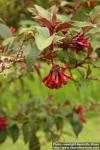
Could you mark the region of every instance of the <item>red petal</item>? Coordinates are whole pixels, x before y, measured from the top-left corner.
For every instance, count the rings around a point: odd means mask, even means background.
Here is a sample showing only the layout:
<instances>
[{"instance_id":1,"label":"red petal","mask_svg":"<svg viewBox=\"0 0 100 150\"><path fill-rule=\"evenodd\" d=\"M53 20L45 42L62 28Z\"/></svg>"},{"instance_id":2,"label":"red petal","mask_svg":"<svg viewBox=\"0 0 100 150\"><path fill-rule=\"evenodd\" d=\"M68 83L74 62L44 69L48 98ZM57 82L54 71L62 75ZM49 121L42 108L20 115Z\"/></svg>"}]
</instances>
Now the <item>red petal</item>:
<instances>
[{"instance_id":1,"label":"red petal","mask_svg":"<svg viewBox=\"0 0 100 150\"><path fill-rule=\"evenodd\" d=\"M84 111L84 106L82 105L78 105L75 109L76 112L82 114Z\"/></svg>"},{"instance_id":2,"label":"red petal","mask_svg":"<svg viewBox=\"0 0 100 150\"><path fill-rule=\"evenodd\" d=\"M63 72L60 72L61 83L62 82L64 84L66 84L68 81L66 77Z\"/></svg>"},{"instance_id":3,"label":"red petal","mask_svg":"<svg viewBox=\"0 0 100 150\"><path fill-rule=\"evenodd\" d=\"M87 123L87 120L85 116L81 115L80 114L80 119L83 123Z\"/></svg>"}]
</instances>

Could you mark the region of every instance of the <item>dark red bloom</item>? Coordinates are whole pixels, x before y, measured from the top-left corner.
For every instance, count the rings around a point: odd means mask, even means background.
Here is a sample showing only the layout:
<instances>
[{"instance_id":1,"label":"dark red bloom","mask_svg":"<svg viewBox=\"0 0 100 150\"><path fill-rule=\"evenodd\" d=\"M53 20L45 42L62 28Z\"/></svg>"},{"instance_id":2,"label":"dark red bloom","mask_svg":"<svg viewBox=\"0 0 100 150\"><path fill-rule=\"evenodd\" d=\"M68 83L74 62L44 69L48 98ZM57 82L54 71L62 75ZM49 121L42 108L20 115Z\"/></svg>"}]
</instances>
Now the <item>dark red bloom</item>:
<instances>
[{"instance_id":1,"label":"dark red bloom","mask_svg":"<svg viewBox=\"0 0 100 150\"><path fill-rule=\"evenodd\" d=\"M3 116L1 116L0 119L0 130L6 129L7 127L7 117Z\"/></svg>"},{"instance_id":2,"label":"dark red bloom","mask_svg":"<svg viewBox=\"0 0 100 150\"><path fill-rule=\"evenodd\" d=\"M84 35L79 33L80 34L75 35L69 45L69 47L70 47L76 50L76 52L79 52L84 50L84 48L86 48L91 49L92 47L87 38L84 37Z\"/></svg>"},{"instance_id":3,"label":"dark red bloom","mask_svg":"<svg viewBox=\"0 0 100 150\"><path fill-rule=\"evenodd\" d=\"M80 120L84 123L88 122L87 121L86 117L84 115L84 106L83 105L79 105L75 108L75 112L79 114Z\"/></svg>"},{"instance_id":4,"label":"dark red bloom","mask_svg":"<svg viewBox=\"0 0 100 150\"><path fill-rule=\"evenodd\" d=\"M84 112L84 108L83 105L78 105L75 109L76 112L79 113L83 113Z\"/></svg>"},{"instance_id":5,"label":"dark red bloom","mask_svg":"<svg viewBox=\"0 0 100 150\"><path fill-rule=\"evenodd\" d=\"M91 49L92 49L92 47L87 38L86 39L82 33L78 33L78 34L74 36L71 40L67 41L68 40L63 39L60 44L60 47L64 49L62 50L68 50L66 49L70 48L74 50L78 53L81 51L84 51L86 49L84 48Z\"/></svg>"},{"instance_id":6,"label":"dark red bloom","mask_svg":"<svg viewBox=\"0 0 100 150\"><path fill-rule=\"evenodd\" d=\"M63 85L67 84L68 80L71 79L71 76L67 74L64 73L59 65L55 64L54 64L51 69L49 75L44 78L43 81L47 87L53 89L57 89L61 87Z\"/></svg>"}]
</instances>

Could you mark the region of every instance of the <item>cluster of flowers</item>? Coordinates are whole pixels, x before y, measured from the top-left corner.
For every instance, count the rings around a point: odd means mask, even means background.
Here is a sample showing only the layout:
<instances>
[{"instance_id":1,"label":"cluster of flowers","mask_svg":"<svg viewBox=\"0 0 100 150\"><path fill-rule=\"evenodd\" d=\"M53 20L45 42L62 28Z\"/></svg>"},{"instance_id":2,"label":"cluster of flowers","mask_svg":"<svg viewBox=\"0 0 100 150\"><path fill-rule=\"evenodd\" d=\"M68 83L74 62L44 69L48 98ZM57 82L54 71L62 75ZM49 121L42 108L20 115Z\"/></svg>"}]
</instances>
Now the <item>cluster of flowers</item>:
<instances>
[{"instance_id":1,"label":"cluster of flowers","mask_svg":"<svg viewBox=\"0 0 100 150\"><path fill-rule=\"evenodd\" d=\"M62 68L57 64L54 64L51 69L49 75L46 76L43 80L43 81L47 87L53 89L57 89L61 87L63 85L67 84L68 80L71 79L71 76L67 74L64 73Z\"/></svg>"},{"instance_id":2,"label":"cluster of flowers","mask_svg":"<svg viewBox=\"0 0 100 150\"><path fill-rule=\"evenodd\" d=\"M57 89L61 87L62 85L67 83L70 78L71 80L71 76L69 75L64 74L63 71L62 71L60 66L56 64L54 64L51 69L49 75L44 78L43 81L47 87L53 89ZM82 52L80 51L85 51L85 48L93 50L92 49L92 47L87 38L84 37L84 34L80 33L79 33L73 37L71 41L63 40L62 40L60 45L63 49L64 50L68 50L66 49L70 48L76 52L77 53Z\"/></svg>"},{"instance_id":3,"label":"cluster of flowers","mask_svg":"<svg viewBox=\"0 0 100 150\"><path fill-rule=\"evenodd\" d=\"M87 38L85 38L83 33L79 33L77 34L73 37L71 41L63 40L62 41L60 45L64 50L68 50L66 49L70 48L78 53L85 50L85 48L90 49L92 49L92 47Z\"/></svg>"}]
</instances>

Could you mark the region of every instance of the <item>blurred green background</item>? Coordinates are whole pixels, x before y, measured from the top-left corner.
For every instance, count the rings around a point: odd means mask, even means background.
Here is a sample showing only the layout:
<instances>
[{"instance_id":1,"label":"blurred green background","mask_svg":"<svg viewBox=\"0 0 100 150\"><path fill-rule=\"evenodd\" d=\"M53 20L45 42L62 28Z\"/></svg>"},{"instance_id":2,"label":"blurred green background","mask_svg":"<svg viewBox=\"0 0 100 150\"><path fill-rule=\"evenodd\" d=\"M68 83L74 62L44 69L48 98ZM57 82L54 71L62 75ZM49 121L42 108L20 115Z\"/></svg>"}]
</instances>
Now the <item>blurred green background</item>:
<instances>
[{"instance_id":1,"label":"blurred green background","mask_svg":"<svg viewBox=\"0 0 100 150\"><path fill-rule=\"evenodd\" d=\"M23 89L22 87L22 83L18 80L17 80L13 83L9 84L7 79L0 76L0 80L3 81L3 87L0 91L0 107L2 107L8 111L8 113L13 111L14 112L18 109L21 102L25 102L29 101L29 93L30 93L35 97L40 97L44 100L49 95L53 95L54 97L54 103L61 103L65 101L65 100L69 100L74 104L84 104L87 108L91 103L91 102L99 104L100 102L100 83L96 81L87 82L81 81L80 84L80 91L77 90L74 84L73 84L71 80L67 85L62 88L58 90L51 90L44 86L39 77L35 72L33 77L33 74L31 79L27 76L23 77L24 87ZM0 16L6 21L9 26L14 26L18 27L20 21L23 20L30 20L30 14L27 13L27 8L33 6L35 2L36 3L46 8L47 7L51 4L49 1L45 0L19 0L21 1L15 0L9 0L11 1L5 0L0 0ZM100 109L96 110L94 111L96 112L92 112L89 114L87 113L88 122L84 125L84 129L83 130L79 136L77 140L73 133L73 132L69 124L65 125L65 130L68 131L70 130L71 134L72 132L72 136L70 135L63 135L62 137L62 141L69 142L75 142L73 141L82 142L100 142L100 133L99 135L100 127ZM23 143L22 137L21 137L16 144L12 144L11 140L7 138L6 142L1 145L0 146L0 150L17 150L21 148L24 150L28 150L28 146ZM42 64L43 69L42 70L42 76L46 75L48 73L49 67ZM42 149L45 150L51 150L51 147L52 143L47 143L43 145L42 144ZM93 74L97 76L100 76L100 71L97 71L97 69L93 69ZM78 78L78 75L75 71L74 74L75 78ZM42 138L42 141L45 142L45 138ZM38 133L42 135L44 134L42 133Z\"/></svg>"}]
</instances>

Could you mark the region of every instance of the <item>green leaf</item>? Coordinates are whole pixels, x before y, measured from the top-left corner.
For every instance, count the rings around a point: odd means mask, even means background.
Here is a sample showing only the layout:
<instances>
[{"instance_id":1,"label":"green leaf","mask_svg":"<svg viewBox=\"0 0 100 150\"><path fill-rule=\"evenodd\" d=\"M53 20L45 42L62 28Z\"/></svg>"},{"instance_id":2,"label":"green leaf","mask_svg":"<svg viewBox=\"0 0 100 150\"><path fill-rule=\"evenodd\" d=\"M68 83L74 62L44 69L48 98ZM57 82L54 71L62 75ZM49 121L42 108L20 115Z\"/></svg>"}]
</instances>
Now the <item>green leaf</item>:
<instances>
[{"instance_id":1,"label":"green leaf","mask_svg":"<svg viewBox=\"0 0 100 150\"><path fill-rule=\"evenodd\" d=\"M16 124L14 125L10 128L10 134L13 141L14 144L18 139L19 137L19 129L17 125Z\"/></svg>"},{"instance_id":2,"label":"green leaf","mask_svg":"<svg viewBox=\"0 0 100 150\"><path fill-rule=\"evenodd\" d=\"M22 127L23 134L24 140L24 141L26 144L29 140L30 136L29 124L28 123L24 123Z\"/></svg>"},{"instance_id":3,"label":"green leaf","mask_svg":"<svg viewBox=\"0 0 100 150\"><path fill-rule=\"evenodd\" d=\"M37 27L37 33L35 35L35 40L36 44L39 49L39 50L43 50L49 46L52 42L54 38L54 35L50 36L48 29L44 27Z\"/></svg>"},{"instance_id":4,"label":"green leaf","mask_svg":"<svg viewBox=\"0 0 100 150\"><path fill-rule=\"evenodd\" d=\"M0 18L0 23L5 23L3 19Z\"/></svg>"},{"instance_id":5,"label":"green leaf","mask_svg":"<svg viewBox=\"0 0 100 150\"><path fill-rule=\"evenodd\" d=\"M88 33L87 31L87 35L94 35L95 37L95 34L98 34L96 33L100 34L100 28L92 28L91 31L90 29Z\"/></svg>"},{"instance_id":6,"label":"green leaf","mask_svg":"<svg viewBox=\"0 0 100 150\"><path fill-rule=\"evenodd\" d=\"M7 139L7 134L6 130L0 130L0 143L1 145L4 141L5 143L6 137Z\"/></svg>"},{"instance_id":7,"label":"green leaf","mask_svg":"<svg viewBox=\"0 0 100 150\"><path fill-rule=\"evenodd\" d=\"M67 22L71 20L72 15L66 15L58 14L57 17L58 20L62 22Z\"/></svg>"},{"instance_id":8,"label":"green leaf","mask_svg":"<svg viewBox=\"0 0 100 150\"><path fill-rule=\"evenodd\" d=\"M51 16L50 12L49 12L43 8L37 5L35 5L35 8L37 12L40 17L45 18L48 20L51 20Z\"/></svg>"},{"instance_id":9,"label":"green leaf","mask_svg":"<svg viewBox=\"0 0 100 150\"><path fill-rule=\"evenodd\" d=\"M100 48L100 41L98 41L95 39L93 40L91 40L91 44L94 50L97 50L95 49Z\"/></svg>"},{"instance_id":10,"label":"green leaf","mask_svg":"<svg viewBox=\"0 0 100 150\"><path fill-rule=\"evenodd\" d=\"M74 7L75 6L75 2L71 2L63 1L61 2L61 6L66 6L66 5Z\"/></svg>"},{"instance_id":11,"label":"green leaf","mask_svg":"<svg viewBox=\"0 0 100 150\"><path fill-rule=\"evenodd\" d=\"M58 115L55 119L55 123L56 123L57 130L62 130L63 128L63 118L59 116Z\"/></svg>"},{"instance_id":12,"label":"green leaf","mask_svg":"<svg viewBox=\"0 0 100 150\"><path fill-rule=\"evenodd\" d=\"M97 6L93 9L91 10L90 14L93 18L94 17L98 15L100 15L100 5Z\"/></svg>"},{"instance_id":13,"label":"green leaf","mask_svg":"<svg viewBox=\"0 0 100 150\"><path fill-rule=\"evenodd\" d=\"M97 6L93 9L92 10L89 15L90 15L93 20L94 20L95 24L100 25L100 5Z\"/></svg>"},{"instance_id":14,"label":"green leaf","mask_svg":"<svg viewBox=\"0 0 100 150\"><path fill-rule=\"evenodd\" d=\"M93 27L94 25L89 22L81 21L72 21L71 25L72 24L74 26L82 28L83 27Z\"/></svg>"},{"instance_id":15,"label":"green leaf","mask_svg":"<svg viewBox=\"0 0 100 150\"><path fill-rule=\"evenodd\" d=\"M9 28L7 28L9 27L4 24L0 23L0 36L5 39L11 36L12 36L12 34Z\"/></svg>"},{"instance_id":16,"label":"green leaf","mask_svg":"<svg viewBox=\"0 0 100 150\"><path fill-rule=\"evenodd\" d=\"M14 37L10 37L6 39L3 41L3 46L10 46L8 47L12 46L13 43L15 38Z\"/></svg>"},{"instance_id":17,"label":"green leaf","mask_svg":"<svg viewBox=\"0 0 100 150\"><path fill-rule=\"evenodd\" d=\"M59 35L56 35L54 39L54 41L55 43L61 41L63 38L64 40L64 37Z\"/></svg>"},{"instance_id":18,"label":"green leaf","mask_svg":"<svg viewBox=\"0 0 100 150\"><path fill-rule=\"evenodd\" d=\"M29 145L29 149L32 150L40 150L40 143L38 137L34 134L32 134L30 140Z\"/></svg>"},{"instance_id":19,"label":"green leaf","mask_svg":"<svg viewBox=\"0 0 100 150\"><path fill-rule=\"evenodd\" d=\"M96 52L99 58L100 58L100 47L96 49Z\"/></svg>"},{"instance_id":20,"label":"green leaf","mask_svg":"<svg viewBox=\"0 0 100 150\"><path fill-rule=\"evenodd\" d=\"M92 71L89 65L88 66L86 76L87 77L89 77L91 75Z\"/></svg>"},{"instance_id":21,"label":"green leaf","mask_svg":"<svg viewBox=\"0 0 100 150\"><path fill-rule=\"evenodd\" d=\"M31 69L33 64L36 60L40 52L35 43L34 42L31 42L27 43L24 49L23 53L26 59L26 62L29 68L30 69Z\"/></svg>"},{"instance_id":22,"label":"green leaf","mask_svg":"<svg viewBox=\"0 0 100 150\"><path fill-rule=\"evenodd\" d=\"M77 137L78 137L79 134L82 130L83 126L81 122L78 114L77 113L73 113L72 118L70 118L70 122L74 132Z\"/></svg>"},{"instance_id":23,"label":"green leaf","mask_svg":"<svg viewBox=\"0 0 100 150\"><path fill-rule=\"evenodd\" d=\"M80 89L86 89L89 85L91 83L89 79L82 77L80 77L78 83L79 81L79 85Z\"/></svg>"}]
</instances>

